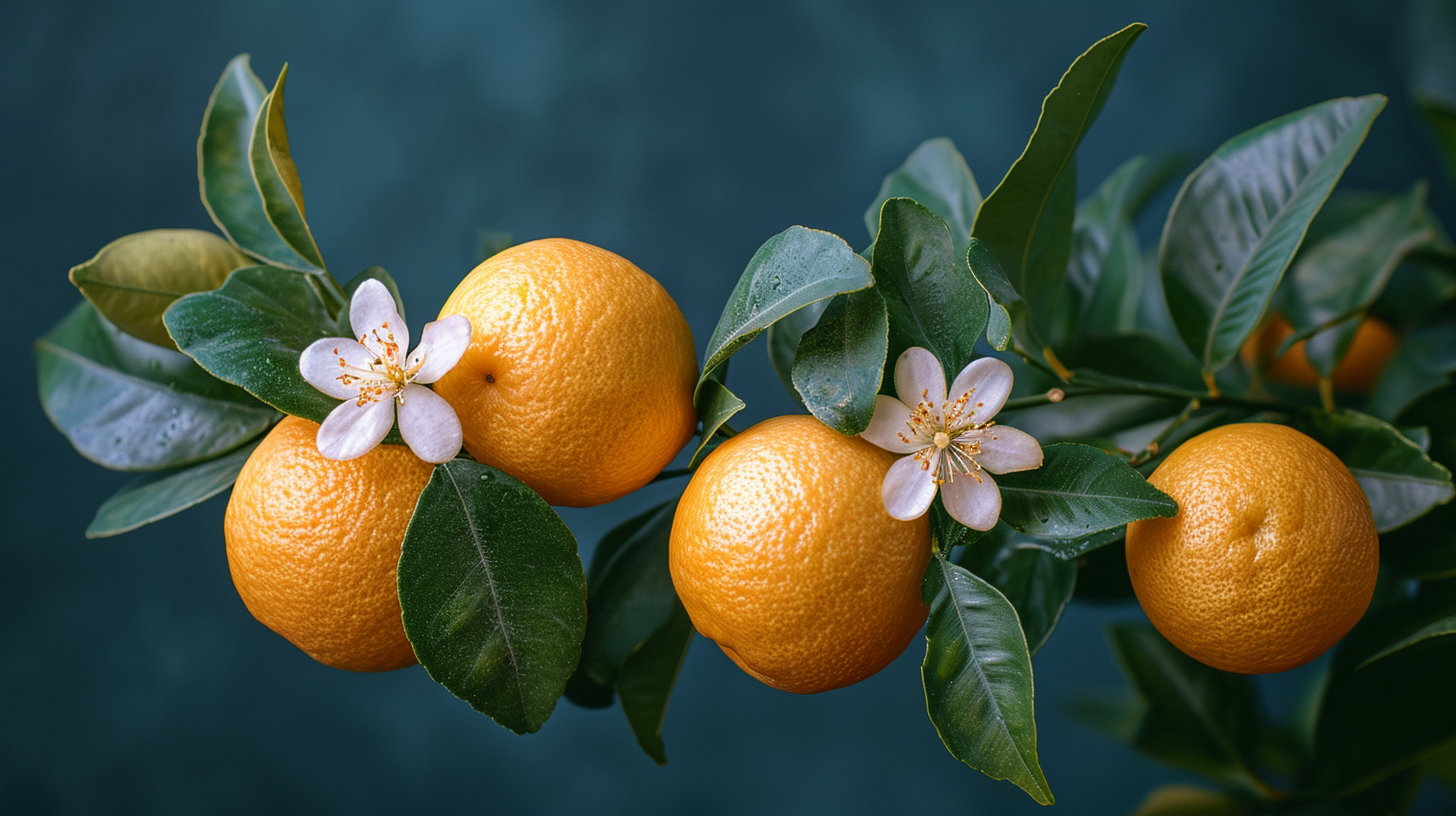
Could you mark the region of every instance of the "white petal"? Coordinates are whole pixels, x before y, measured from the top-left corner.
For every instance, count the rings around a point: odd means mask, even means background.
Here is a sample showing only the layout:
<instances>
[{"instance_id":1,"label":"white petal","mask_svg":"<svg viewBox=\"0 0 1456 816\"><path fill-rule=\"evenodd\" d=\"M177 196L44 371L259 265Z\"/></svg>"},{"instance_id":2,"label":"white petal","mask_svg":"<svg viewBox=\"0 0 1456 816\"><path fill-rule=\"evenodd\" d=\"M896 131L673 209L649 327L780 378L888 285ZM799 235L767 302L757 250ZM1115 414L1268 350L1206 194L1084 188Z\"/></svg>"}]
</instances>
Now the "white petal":
<instances>
[{"instance_id":1,"label":"white petal","mask_svg":"<svg viewBox=\"0 0 1456 816\"><path fill-rule=\"evenodd\" d=\"M355 292L350 303L350 321L355 337L377 355L384 355L385 349L381 342L392 332L400 359L393 361L398 365L403 365L403 357L409 346L409 330L403 318L399 315L394 301L387 288L376 279L368 279Z\"/></svg>"},{"instance_id":2,"label":"white petal","mask_svg":"<svg viewBox=\"0 0 1456 816\"><path fill-rule=\"evenodd\" d=\"M868 426L859 436L886 450L901 454L907 454L926 447L925 443L916 441L909 421L911 414L910 409L897 399L883 395L877 395L873 416ZM908 443L900 438L901 434L912 441Z\"/></svg>"},{"instance_id":3,"label":"white petal","mask_svg":"<svg viewBox=\"0 0 1456 816\"><path fill-rule=\"evenodd\" d=\"M397 409L401 436L415 454L424 461L437 464L449 461L459 453L462 445L462 431L460 422L452 407L442 398L429 389L419 385L410 384L405 387L403 401Z\"/></svg>"},{"instance_id":4,"label":"white petal","mask_svg":"<svg viewBox=\"0 0 1456 816\"><path fill-rule=\"evenodd\" d=\"M923 399L927 401L935 415L939 415L946 396L944 372L938 359L928 350L918 347L911 347L901 354L895 365L895 384L900 401L912 408Z\"/></svg>"},{"instance_id":5,"label":"white petal","mask_svg":"<svg viewBox=\"0 0 1456 816\"><path fill-rule=\"evenodd\" d=\"M909 455L895 462L888 471L882 486L882 498L886 511L891 517L904 521L918 518L926 513L935 495L937 487L933 480L934 460L930 469L924 469L921 462Z\"/></svg>"},{"instance_id":6,"label":"white petal","mask_svg":"<svg viewBox=\"0 0 1456 816\"><path fill-rule=\"evenodd\" d=\"M472 329L469 319L462 315L455 315L426 324L422 331L419 345L410 355L406 370L414 370L417 364L423 363L411 381L421 383L433 383L455 366L468 346L472 335Z\"/></svg>"},{"instance_id":7,"label":"white petal","mask_svg":"<svg viewBox=\"0 0 1456 816\"><path fill-rule=\"evenodd\" d=\"M316 341L304 350L300 358L300 373L308 383L328 395L340 399L358 398L359 384L346 385L338 379L345 370L340 362L352 367L356 374L358 369L367 370L369 363L375 355L356 341L346 338L325 338Z\"/></svg>"},{"instance_id":8,"label":"white petal","mask_svg":"<svg viewBox=\"0 0 1456 816\"><path fill-rule=\"evenodd\" d=\"M958 425L977 424L988 421L1001 409L1011 392L1014 376L1011 367L995 357L983 357L972 361L956 378L948 395L951 401L957 400L968 391L973 392L962 412Z\"/></svg>"},{"instance_id":9,"label":"white petal","mask_svg":"<svg viewBox=\"0 0 1456 816\"><path fill-rule=\"evenodd\" d=\"M996 425L984 430L977 460L985 469L997 474L1026 470L1040 467L1043 462L1043 452L1037 440L1029 434L1007 426Z\"/></svg>"},{"instance_id":10,"label":"white petal","mask_svg":"<svg viewBox=\"0 0 1456 816\"><path fill-rule=\"evenodd\" d=\"M1001 507L1001 497L997 486L988 473L980 472L972 475L956 474L954 479L942 485L942 499L948 514L963 525L979 531L988 531L994 527L998 519Z\"/></svg>"},{"instance_id":11,"label":"white petal","mask_svg":"<svg viewBox=\"0 0 1456 816\"><path fill-rule=\"evenodd\" d=\"M392 398L387 397L361 406L354 400L345 401L330 413L318 431L317 444L319 451L324 457L336 460L348 460L363 455L378 445L386 436L394 421L394 402Z\"/></svg>"}]
</instances>

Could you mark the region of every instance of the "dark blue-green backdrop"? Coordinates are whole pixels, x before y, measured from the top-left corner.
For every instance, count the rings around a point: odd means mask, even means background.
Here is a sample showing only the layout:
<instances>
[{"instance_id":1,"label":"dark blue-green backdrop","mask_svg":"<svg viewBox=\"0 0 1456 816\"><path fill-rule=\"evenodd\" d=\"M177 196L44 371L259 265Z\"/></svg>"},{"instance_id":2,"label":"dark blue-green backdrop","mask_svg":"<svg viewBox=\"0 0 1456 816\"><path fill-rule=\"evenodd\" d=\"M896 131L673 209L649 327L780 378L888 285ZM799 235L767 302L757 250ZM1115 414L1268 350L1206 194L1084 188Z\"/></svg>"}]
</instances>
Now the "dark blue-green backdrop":
<instances>
[{"instance_id":1,"label":"dark blue-green backdrop","mask_svg":"<svg viewBox=\"0 0 1456 816\"><path fill-rule=\"evenodd\" d=\"M1073 58L1097 39L1139 19L1149 24L1078 159L1083 193L1130 154L1173 146L1203 156L1233 134L1293 109L1338 96L1380 91L1392 97L1344 185L1398 191L1425 175L1440 213L1450 216L1453 197L1408 101L1400 4L1340 2L828 2L670 3L98 2L8 3L0 15L0 265L11 376L5 383L0 575L0 811L177 813L383 811L539 813L1033 813L1039 807L1017 789L961 766L945 752L926 716L918 674L922 640L885 672L849 689L803 698L760 686L701 638L690 651L663 730L672 764L659 769L637 750L620 710L586 711L563 702L540 734L517 738L469 709L415 668L383 675L348 674L317 665L251 618L233 590L224 557L221 499L122 537L88 542L81 535L96 506L128 478L83 461L39 411L29 345L78 299L65 273L116 236L155 227L212 227L197 197L194 139L207 96L228 58L246 50L266 83L289 60L289 127L316 237L332 267L345 275L377 263L396 276L412 315L430 315L474 262L480 228L583 239L625 255L666 285L702 343L743 266L762 240L794 223L831 230L863 245L862 213L881 181L923 138L952 136L988 193L1019 153L1047 93ZM1140 617L1137 606L1075 605L1035 663L1040 758L1065 813L1128 813L1154 785L1195 778L1157 765L1067 717L1076 694L1123 687L1100 631L1106 621ZM791 410L758 345L738 357L731 382L755 420ZM607 507L563 513L588 554L603 530L667 494L661 486ZM1287 705L1308 672L1265 682L1271 706ZM1427 787L1418 810L1449 813L1451 794Z\"/></svg>"}]
</instances>

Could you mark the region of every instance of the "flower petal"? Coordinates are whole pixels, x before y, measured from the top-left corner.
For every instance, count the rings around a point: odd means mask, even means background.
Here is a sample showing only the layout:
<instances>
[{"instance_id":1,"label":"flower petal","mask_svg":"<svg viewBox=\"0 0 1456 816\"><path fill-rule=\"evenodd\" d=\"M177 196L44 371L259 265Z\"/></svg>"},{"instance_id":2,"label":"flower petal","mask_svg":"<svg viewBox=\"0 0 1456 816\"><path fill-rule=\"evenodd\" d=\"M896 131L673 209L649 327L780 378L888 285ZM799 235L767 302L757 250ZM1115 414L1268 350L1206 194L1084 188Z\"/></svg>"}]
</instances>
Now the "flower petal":
<instances>
[{"instance_id":1,"label":"flower petal","mask_svg":"<svg viewBox=\"0 0 1456 816\"><path fill-rule=\"evenodd\" d=\"M433 383L455 366L468 346L472 335L472 327L468 318L463 315L455 315L426 324L422 331L419 345L409 356L406 371L414 370L416 366L421 366L411 381L419 383Z\"/></svg>"},{"instance_id":2,"label":"flower petal","mask_svg":"<svg viewBox=\"0 0 1456 816\"><path fill-rule=\"evenodd\" d=\"M966 393L971 391L971 395L956 426L982 423L990 420L1003 406L1011 392L1014 376L1011 367L995 357L983 357L972 361L956 378L947 397L954 402Z\"/></svg>"},{"instance_id":3,"label":"flower petal","mask_svg":"<svg viewBox=\"0 0 1456 816\"><path fill-rule=\"evenodd\" d=\"M376 355L385 356L387 350L383 342L392 333L399 358L393 361L396 365L402 365L405 352L408 348L410 339L408 327L397 311L395 302L385 286L377 280L370 279L363 282L353 295L350 306L350 323L356 338Z\"/></svg>"},{"instance_id":4,"label":"flower petal","mask_svg":"<svg viewBox=\"0 0 1456 816\"><path fill-rule=\"evenodd\" d=\"M345 385L339 376L347 371L340 362L355 369L351 374L357 374L357 369L368 370L368 365L375 355L356 341L346 338L323 338L312 343L301 355L299 365L301 375L308 383L329 396L341 399L358 398L359 384Z\"/></svg>"},{"instance_id":5,"label":"flower petal","mask_svg":"<svg viewBox=\"0 0 1456 816\"><path fill-rule=\"evenodd\" d=\"M930 469L924 469L921 462L912 456L906 456L895 462L888 471L882 486L882 500L888 514L895 519L906 521L918 518L926 513L935 495L937 487L933 479L934 461Z\"/></svg>"},{"instance_id":6,"label":"flower petal","mask_svg":"<svg viewBox=\"0 0 1456 816\"><path fill-rule=\"evenodd\" d=\"M1043 462L1043 452L1037 440L1029 434L1007 426L995 425L982 432L977 460L982 467L994 473L1007 473L1040 467Z\"/></svg>"},{"instance_id":7,"label":"flower petal","mask_svg":"<svg viewBox=\"0 0 1456 816\"><path fill-rule=\"evenodd\" d=\"M409 384L405 388L398 412L400 434L414 453L423 461L438 464L450 461L459 453L462 445L462 428L455 411L443 398L424 386Z\"/></svg>"},{"instance_id":8,"label":"flower petal","mask_svg":"<svg viewBox=\"0 0 1456 816\"><path fill-rule=\"evenodd\" d=\"M939 360L928 350L918 347L911 347L901 354L895 365L895 381L897 393L901 401L912 409L923 399L928 402L932 411L938 418L946 396L944 372Z\"/></svg>"},{"instance_id":9,"label":"flower petal","mask_svg":"<svg viewBox=\"0 0 1456 816\"><path fill-rule=\"evenodd\" d=\"M883 395L877 395L874 412L868 427L859 436L884 449L895 453L904 454L912 453L927 446L924 442L916 441L909 421L911 414L910 409L897 399ZM912 441L907 443L899 437L903 434Z\"/></svg>"},{"instance_id":10,"label":"flower petal","mask_svg":"<svg viewBox=\"0 0 1456 816\"><path fill-rule=\"evenodd\" d=\"M996 525L1001 508L1001 495L993 479L985 472L970 474L959 474L941 486L944 506L951 517L967 527L980 531L989 531Z\"/></svg>"},{"instance_id":11,"label":"flower petal","mask_svg":"<svg viewBox=\"0 0 1456 816\"><path fill-rule=\"evenodd\" d=\"M317 433L317 446L321 455L334 460L347 460L359 457L371 450L383 440L394 423L394 400L387 397L360 406L355 400L346 401L337 407L327 417Z\"/></svg>"}]
</instances>

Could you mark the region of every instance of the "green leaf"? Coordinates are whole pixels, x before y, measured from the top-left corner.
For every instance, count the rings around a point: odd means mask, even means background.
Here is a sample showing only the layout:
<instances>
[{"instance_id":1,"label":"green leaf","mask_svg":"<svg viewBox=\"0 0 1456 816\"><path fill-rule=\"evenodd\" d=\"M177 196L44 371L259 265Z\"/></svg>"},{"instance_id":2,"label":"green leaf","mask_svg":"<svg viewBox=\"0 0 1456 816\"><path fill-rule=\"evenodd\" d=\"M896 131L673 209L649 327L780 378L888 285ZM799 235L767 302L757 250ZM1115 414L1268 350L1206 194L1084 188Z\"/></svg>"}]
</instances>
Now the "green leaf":
<instances>
[{"instance_id":1,"label":"green leaf","mask_svg":"<svg viewBox=\"0 0 1456 816\"><path fill-rule=\"evenodd\" d=\"M1449 470L1433 460L1415 443L1406 438L1394 427L1376 418L1346 409L1330 412L1307 408L1295 417L1294 426L1331 450L1349 468L1369 500L1378 532L1384 533L1406 524L1451 499L1456 493Z\"/></svg>"},{"instance_id":2,"label":"green leaf","mask_svg":"<svg viewBox=\"0 0 1456 816\"><path fill-rule=\"evenodd\" d=\"M214 289L221 285L232 270L253 264L251 260L226 241L211 233L188 229L158 229L125 236L106 245L92 259L71 269L68 278L111 323L134 337L162 347L176 349L163 324L162 314L175 300L189 293Z\"/></svg>"},{"instance_id":3,"label":"green leaf","mask_svg":"<svg viewBox=\"0 0 1456 816\"><path fill-rule=\"evenodd\" d=\"M863 289L873 284L868 263L840 238L830 233L794 226L771 238L755 253L731 294L707 347L698 389L709 379L709 373L773 323L808 304L839 294Z\"/></svg>"},{"instance_id":4,"label":"green leaf","mask_svg":"<svg viewBox=\"0 0 1456 816\"><path fill-rule=\"evenodd\" d=\"M251 70L247 53L230 61L214 89L205 112L198 142L198 172L202 201L213 220L226 237L245 252L267 263L302 270L312 269L311 265L285 242L268 220L251 165L249 148L256 120L266 94L264 86Z\"/></svg>"},{"instance_id":5,"label":"green leaf","mask_svg":"<svg viewBox=\"0 0 1456 816\"><path fill-rule=\"evenodd\" d=\"M1014 607L994 586L938 556L931 559L921 592L931 607L926 627L927 651L922 673L929 715L947 749L957 759L995 779L1006 779L1022 788L1039 803L1047 805L1055 802L1037 758L1031 661Z\"/></svg>"},{"instance_id":6,"label":"green leaf","mask_svg":"<svg viewBox=\"0 0 1456 816\"><path fill-rule=\"evenodd\" d=\"M1145 709L1132 743L1136 749L1160 761L1193 771L1218 781L1260 790L1265 788L1250 766L1260 729L1259 711L1253 686L1247 677L1215 670L1183 654L1148 625L1123 623L1108 628L1113 651Z\"/></svg>"},{"instance_id":7,"label":"green leaf","mask_svg":"<svg viewBox=\"0 0 1456 816\"><path fill-rule=\"evenodd\" d=\"M1034 656L1050 637L1074 591L1077 573L1077 562L1062 559L1027 541L1028 537L1013 532L999 524L988 536L966 548L956 563L990 583L1013 605L1021 625L1030 655Z\"/></svg>"},{"instance_id":8,"label":"green leaf","mask_svg":"<svg viewBox=\"0 0 1456 816\"><path fill-rule=\"evenodd\" d=\"M1125 538L1126 527L1124 525L1077 538L1054 538L1018 534L1017 540L1024 546L1039 549L1063 560L1074 563L1089 553L1121 541Z\"/></svg>"},{"instance_id":9,"label":"green leaf","mask_svg":"<svg viewBox=\"0 0 1456 816\"><path fill-rule=\"evenodd\" d=\"M284 117L284 89L288 68L285 64L273 89L264 99L254 124L249 145L249 158L254 178L261 196L266 218L286 244L312 268L322 270L325 266L306 221L300 180L290 152Z\"/></svg>"},{"instance_id":10,"label":"green leaf","mask_svg":"<svg viewBox=\"0 0 1456 816\"><path fill-rule=\"evenodd\" d=\"M1366 407L1367 413L1389 420L1400 416L1419 400L1449 384L1449 374L1456 370L1456 309L1445 308L1432 317L1431 321L1408 331L1388 363Z\"/></svg>"},{"instance_id":11,"label":"green leaf","mask_svg":"<svg viewBox=\"0 0 1456 816\"><path fill-rule=\"evenodd\" d=\"M1408 632L1361 662L1355 669L1363 669L1373 663L1400 651L1432 638L1456 634L1456 611L1447 610L1439 613L1432 617L1418 621L1410 627Z\"/></svg>"},{"instance_id":12,"label":"green leaf","mask_svg":"<svg viewBox=\"0 0 1456 816\"><path fill-rule=\"evenodd\" d=\"M1014 334L1025 348L1040 349L1043 345L1030 323L1027 303L1018 292L995 257L977 238L970 241L967 253L967 262L974 278L991 300L986 331L988 342L998 350L1006 350Z\"/></svg>"},{"instance_id":13,"label":"green leaf","mask_svg":"<svg viewBox=\"0 0 1456 816\"><path fill-rule=\"evenodd\" d=\"M808 410L821 421L845 435L856 435L867 428L872 417L885 366L889 327L884 298L873 288L833 298L816 325L802 336L793 367L793 382Z\"/></svg>"},{"instance_id":14,"label":"green leaf","mask_svg":"<svg viewBox=\"0 0 1456 816\"><path fill-rule=\"evenodd\" d=\"M354 293L366 280L376 280L384 285L394 301L396 309L401 318L406 318L401 296L396 283L384 268L376 265L367 268L347 282L344 287L344 304L338 309L337 322L339 334L343 337L356 337L350 322L350 307Z\"/></svg>"},{"instance_id":15,"label":"green leaf","mask_svg":"<svg viewBox=\"0 0 1456 816\"><path fill-rule=\"evenodd\" d=\"M319 280L311 274L260 265L236 270L217 291L191 294L176 301L165 313L166 327L181 349L216 377L241 387L280 411L321 423L340 401L323 394L303 379L298 366L301 353L316 339L338 336L333 303L325 301L326 296Z\"/></svg>"},{"instance_id":16,"label":"green leaf","mask_svg":"<svg viewBox=\"0 0 1456 816\"><path fill-rule=\"evenodd\" d=\"M1162 281L1173 320L1204 372L1211 374L1234 357L1263 314L1310 223L1363 142L1386 97L1376 94L1362 97L1336 99L1280 117L1227 141L1188 177L1175 200L1164 229L1158 257Z\"/></svg>"},{"instance_id":17,"label":"green leaf","mask_svg":"<svg viewBox=\"0 0 1456 816\"><path fill-rule=\"evenodd\" d=\"M1456 185L1456 106L1447 101L1431 96L1417 94L1415 102L1432 134L1440 157L1447 174L1448 183Z\"/></svg>"},{"instance_id":18,"label":"green leaf","mask_svg":"<svg viewBox=\"0 0 1456 816\"><path fill-rule=\"evenodd\" d=\"M692 623L685 609L674 597L674 606L670 619L623 663L618 681L618 688L623 709L639 745L659 765L666 766L667 760L661 733L670 696L694 634Z\"/></svg>"},{"instance_id":19,"label":"green leaf","mask_svg":"<svg viewBox=\"0 0 1456 816\"><path fill-rule=\"evenodd\" d=\"M1201 390L1203 384L1198 366L1185 349L1153 334L1135 332L1116 335L1090 335L1079 338L1074 346L1069 348L1064 362L1072 369L1091 369L1101 373L1130 380L1147 380L1150 374L1160 382Z\"/></svg>"},{"instance_id":20,"label":"green leaf","mask_svg":"<svg viewBox=\"0 0 1456 816\"><path fill-rule=\"evenodd\" d=\"M419 500L405 536L397 574L405 632L428 675L476 709L517 734L537 731L548 719L579 659L586 622L586 581L571 532L546 502L528 487L504 473L477 463L459 459L437 466Z\"/></svg>"},{"instance_id":21,"label":"green leaf","mask_svg":"<svg viewBox=\"0 0 1456 816\"><path fill-rule=\"evenodd\" d=\"M205 461L235 448L266 430L278 415L205 374L181 354L132 338L106 323L90 304L83 301L63 321L35 343L40 399L47 416L84 457L108 468L130 471L158 470Z\"/></svg>"},{"instance_id":22,"label":"green leaf","mask_svg":"<svg viewBox=\"0 0 1456 816\"><path fill-rule=\"evenodd\" d=\"M711 378L707 378L700 382L695 393L694 404L702 426L700 441L690 462L690 466L695 466L706 454L708 447L715 435L726 423L729 419L745 407L745 403L735 395L721 381Z\"/></svg>"},{"instance_id":23,"label":"green leaf","mask_svg":"<svg viewBox=\"0 0 1456 816\"><path fill-rule=\"evenodd\" d=\"M1057 538L1078 538L1124 525L1131 521L1148 518L1173 516L1177 511L1176 502L1154 486L1122 459L1090 446L1071 443L1060 443L1043 447L1044 461L1040 468L993 476L1002 496L1002 520L1021 532Z\"/></svg>"},{"instance_id":24,"label":"green leaf","mask_svg":"<svg viewBox=\"0 0 1456 816\"><path fill-rule=\"evenodd\" d=\"M932 211L910 199L896 197L885 202L880 215L880 230L873 249L872 269L878 289L882 292L891 323L897 326L903 336L933 352L952 377L973 359L975 346L988 318L986 297L974 278L958 262L950 230ZM894 347L891 351L897 356L905 349Z\"/></svg>"},{"instance_id":25,"label":"green leaf","mask_svg":"<svg viewBox=\"0 0 1456 816\"><path fill-rule=\"evenodd\" d=\"M878 236L883 204L891 198L901 197L913 199L930 210L948 225L956 244L956 258L963 255L982 197L975 180L967 164L950 139L942 137L925 141L912 152L903 165L885 178L876 199L865 212L864 218L872 243Z\"/></svg>"},{"instance_id":26,"label":"green leaf","mask_svg":"<svg viewBox=\"0 0 1456 816\"><path fill-rule=\"evenodd\" d=\"M1167 784L1153 790L1141 804L1132 816L1243 816L1252 812L1246 802L1228 793L1208 790L1192 786L1179 784Z\"/></svg>"},{"instance_id":27,"label":"green leaf","mask_svg":"<svg viewBox=\"0 0 1456 816\"><path fill-rule=\"evenodd\" d=\"M1395 531L1381 536L1381 563L1404 576L1427 579L1434 579L1456 576L1456 503L1447 503ZM1456 386L1446 386L1419 400L1401 416L1401 421L1429 427L1432 443L1428 455L1437 462L1448 467L1456 463Z\"/></svg>"},{"instance_id":28,"label":"green leaf","mask_svg":"<svg viewBox=\"0 0 1456 816\"><path fill-rule=\"evenodd\" d=\"M1015 289L1031 305L1031 318L1041 336L1056 340L1054 323L1071 252L1076 203L1076 150L1108 98L1126 54L1146 25L1137 22L1099 41L1076 59L1044 101L1037 126L1021 156L980 207L972 232L1001 263Z\"/></svg>"},{"instance_id":29,"label":"green leaf","mask_svg":"<svg viewBox=\"0 0 1456 816\"><path fill-rule=\"evenodd\" d=\"M598 684L609 685L616 681L619 667L637 649L669 621L677 598L668 569L668 542L677 503L675 499L629 520L607 533L593 557L588 577L587 625L579 669Z\"/></svg>"},{"instance_id":30,"label":"green leaf","mask_svg":"<svg viewBox=\"0 0 1456 816\"><path fill-rule=\"evenodd\" d=\"M807 305L789 314L772 324L767 330L768 353L773 369L791 398L802 407L802 400L793 383L792 372L795 357L803 335L816 324L830 301L825 299Z\"/></svg>"},{"instance_id":31,"label":"green leaf","mask_svg":"<svg viewBox=\"0 0 1456 816\"><path fill-rule=\"evenodd\" d=\"M129 483L102 504L85 532L87 538L102 538L124 533L175 514L222 492L232 485L243 465L259 443L255 442L233 452L199 464L141 476Z\"/></svg>"}]
</instances>

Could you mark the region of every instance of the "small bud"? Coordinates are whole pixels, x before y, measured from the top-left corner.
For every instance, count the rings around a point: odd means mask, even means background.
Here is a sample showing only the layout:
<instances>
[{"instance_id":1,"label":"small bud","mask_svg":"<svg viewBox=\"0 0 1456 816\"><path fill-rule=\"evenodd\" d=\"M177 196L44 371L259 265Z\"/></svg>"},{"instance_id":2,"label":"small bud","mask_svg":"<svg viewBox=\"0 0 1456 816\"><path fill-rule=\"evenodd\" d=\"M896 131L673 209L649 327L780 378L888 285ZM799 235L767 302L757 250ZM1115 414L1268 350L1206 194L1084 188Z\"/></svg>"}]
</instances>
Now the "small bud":
<instances>
[{"instance_id":1,"label":"small bud","mask_svg":"<svg viewBox=\"0 0 1456 816\"><path fill-rule=\"evenodd\" d=\"M1046 397L1050 403L1060 403L1065 397L1065 392L1059 388L1052 388L1047 392Z\"/></svg>"}]
</instances>

